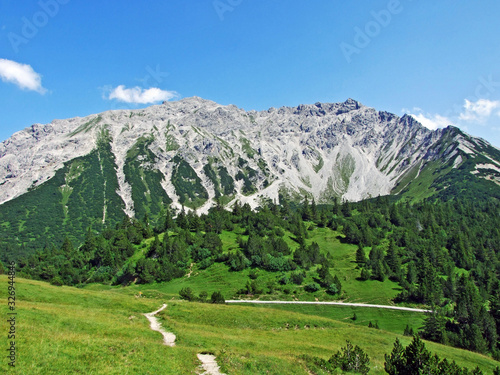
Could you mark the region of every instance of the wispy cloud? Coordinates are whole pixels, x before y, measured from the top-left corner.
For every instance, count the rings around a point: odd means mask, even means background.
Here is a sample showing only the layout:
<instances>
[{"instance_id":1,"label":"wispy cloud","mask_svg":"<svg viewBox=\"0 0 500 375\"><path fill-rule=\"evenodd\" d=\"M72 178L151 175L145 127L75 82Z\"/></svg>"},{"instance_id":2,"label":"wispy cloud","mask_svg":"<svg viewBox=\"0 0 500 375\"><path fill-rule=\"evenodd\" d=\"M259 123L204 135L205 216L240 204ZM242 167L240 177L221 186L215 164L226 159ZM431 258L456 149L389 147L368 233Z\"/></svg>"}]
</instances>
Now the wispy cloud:
<instances>
[{"instance_id":1,"label":"wispy cloud","mask_svg":"<svg viewBox=\"0 0 500 375\"><path fill-rule=\"evenodd\" d=\"M500 108L500 100L495 101L486 99L480 99L475 102L470 101L465 98L464 111L459 115L459 119L465 121L469 121L484 122L490 117L494 110Z\"/></svg>"},{"instance_id":2,"label":"wispy cloud","mask_svg":"<svg viewBox=\"0 0 500 375\"><path fill-rule=\"evenodd\" d=\"M12 83L23 89L37 92L44 95L47 91L42 85L41 80L41 75L35 72L31 66L27 64L23 64L10 60L4 59L0 59L0 77L2 81Z\"/></svg>"},{"instance_id":3,"label":"wispy cloud","mask_svg":"<svg viewBox=\"0 0 500 375\"><path fill-rule=\"evenodd\" d=\"M143 89L138 86L126 89L124 85L120 85L113 89L112 89L110 95L109 93L108 99L112 100L114 99L122 102L140 104L145 104L158 102L163 101L167 101L174 98L179 95L174 91L160 90L162 89L156 88Z\"/></svg>"},{"instance_id":4,"label":"wispy cloud","mask_svg":"<svg viewBox=\"0 0 500 375\"><path fill-rule=\"evenodd\" d=\"M403 109L403 113L404 111L413 117L424 126L429 129L434 130L438 128L443 128L453 124L452 120L444 116L437 114L424 113L420 108L413 108L413 110L407 110Z\"/></svg>"}]
</instances>

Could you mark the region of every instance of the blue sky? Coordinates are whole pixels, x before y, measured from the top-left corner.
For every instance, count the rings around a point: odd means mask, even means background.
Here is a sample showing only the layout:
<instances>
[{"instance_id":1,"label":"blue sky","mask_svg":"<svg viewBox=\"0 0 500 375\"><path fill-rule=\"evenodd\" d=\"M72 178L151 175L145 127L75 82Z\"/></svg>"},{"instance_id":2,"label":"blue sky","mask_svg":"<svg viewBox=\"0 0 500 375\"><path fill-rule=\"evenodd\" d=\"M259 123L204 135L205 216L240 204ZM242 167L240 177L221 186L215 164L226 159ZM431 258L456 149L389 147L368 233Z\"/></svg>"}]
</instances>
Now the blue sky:
<instances>
[{"instance_id":1,"label":"blue sky","mask_svg":"<svg viewBox=\"0 0 500 375\"><path fill-rule=\"evenodd\" d=\"M0 0L0 141L34 123L48 123L54 119L88 115L111 109L140 108L166 100L198 96L224 104L234 104L247 110L321 102L339 102L351 97L368 106L398 114L410 113L430 128L453 124L500 147L500 2L496 0L473 1L365 0L346 2L331 0L304 1L234 0L105 1L50 0L32 1Z\"/></svg>"}]
</instances>

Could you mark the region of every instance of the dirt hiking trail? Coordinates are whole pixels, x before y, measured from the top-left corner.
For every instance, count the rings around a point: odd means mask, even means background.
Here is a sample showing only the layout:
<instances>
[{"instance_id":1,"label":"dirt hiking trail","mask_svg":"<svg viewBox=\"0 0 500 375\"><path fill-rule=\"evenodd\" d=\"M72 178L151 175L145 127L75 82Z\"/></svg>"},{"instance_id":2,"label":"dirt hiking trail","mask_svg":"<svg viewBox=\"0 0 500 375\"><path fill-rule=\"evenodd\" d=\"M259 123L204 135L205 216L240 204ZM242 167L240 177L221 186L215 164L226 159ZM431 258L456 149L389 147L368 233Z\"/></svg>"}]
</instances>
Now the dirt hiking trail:
<instances>
[{"instance_id":1,"label":"dirt hiking trail","mask_svg":"<svg viewBox=\"0 0 500 375\"><path fill-rule=\"evenodd\" d=\"M206 371L201 374L202 375L226 375L220 372L220 368L217 363L216 361L216 357L214 355L208 354L197 354L198 359L202 362L202 363L201 367Z\"/></svg>"},{"instance_id":2,"label":"dirt hiking trail","mask_svg":"<svg viewBox=\"0 0 500 375\"><path fill-rule=\"evenodd\" d=\"M163 335L163 339L164 345L170 346L171 347L175 346L175 341L176 337L173 333L165 331L162 327L155 315L166 308L168 304L163 304L163 306L159 309L153 312L144 314L145 317L149 320L151 327L152 330L159 332Z\"/></svg>"},{"instance_id":3,"label":"dirt hiking trail","mask_svg":"<svg viewBox=\"0 0 500 375\"><path fill-rule=\"evenodd\" d=\"M162 328L161 324L155 316L155 315L163 310L167 307L167 304L163 304L161 308L153 312L143 314L149 321L152 330L159 332L163 335L163 340L164 344L171 347L175 346L175 342L176 338L175 334L166 331ZM220 369L216 361L216 356L209 354L197 354L198 359L202 362L201 368L205 371L201 375L225 375L218 370Z\"/></svg>"}]
</instances>

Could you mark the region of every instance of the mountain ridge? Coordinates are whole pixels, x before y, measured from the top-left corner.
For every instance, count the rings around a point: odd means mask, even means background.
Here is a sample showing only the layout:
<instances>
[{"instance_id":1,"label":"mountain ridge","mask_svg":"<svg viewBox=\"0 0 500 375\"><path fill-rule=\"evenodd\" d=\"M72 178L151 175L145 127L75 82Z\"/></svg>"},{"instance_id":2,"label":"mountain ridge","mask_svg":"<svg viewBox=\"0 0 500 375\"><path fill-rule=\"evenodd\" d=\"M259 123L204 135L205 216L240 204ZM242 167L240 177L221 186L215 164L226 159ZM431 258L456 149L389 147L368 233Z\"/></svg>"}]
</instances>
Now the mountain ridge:
<instances>
[{"instance_id":1,"label":"mountain ridge","mask_svg":"<svg viewBox=\"0 0 500 375\"><path fill-rule=\"evenodd\" d=\"M465 137L484 144L484 140L465 135L454 127L432 131L425 128L409 115L399 116L386 112L378 112L350 98L343 103L318 103L293 107L271 108L265 111L246 111L233 105L223 106L197 96L142 109L109 111L85 117L54 121L47 125L35 124L17 133L0 145L0 202L3 203L20 195L48 180L66 162L73 158L86 155L96 148L97 141L103 128L110 131L112 149L116 159L121 198L125 201L127 215L133 216L133 206L123 169L127 151L134 146L140 136L151 134L156 138L149 147L160 161L165 160L164 156L175 151L158 143L172 141L178 144L181 157L197 162L190 147L203 155L206 163L208 156L223 156L232 149L227 142L241 143L241 139L246 139L243 133L249 132L253 135L239 147L239 155L248 161L252 159L249 155L258 150L266 163L270 163L274 173L280 168L286 171L290 165L304 172L303 181L289 173L279 182L288 186L292 185L312 194L318 200L327 200L335 195L348 200L358 200L372 196L389 194L400 174L408 171L407 164L400 157L415 154L415 148L425 148L427 154L419 155L420 159L432 157L432 145L448 131L455 132L462 135L461 150L470 153ZM374 184L368 189L357 181L362 177L357 170L351 181L328 182L328 173L312 173L310 164L316 159L316 168L330 155L352 164L351 156L359 166L370 162L379 170L390 160L378 154L373 149L383 145L387 155L393 155L401 165L389 165L398 171L383 178L374 170L363 169L370 177ZM414 139L414 143L390 150L389 142L402 144L408 142L407 138ZM172 170L157 162L159 169L167 179ZM297 147L290 147L290 141L295 133L303 136L295 139ZM278 145L271 143L272 138L282 140L285 135L290 138ZM247 194L240 194L239 198L255 205L255 201L246 199ZM168 183L164 185L165 192L173 193L172 187ZM375 156L382 157L374 163L366 158L368 152L369 159ZM167 139L166 132L178 128L176 132ZM208 181L202 178L205 189L211 190ZM186 132L195 132L199 129L197 136L186 136ZM276 190L267 194L276 199ZM199 175L203 175L201 168L194 168ZM376 142L381 137L389 143ZM134 117L147 117L134 122ZM21 149L28 154L17 155ZM319 181L326 176L327 184ZM215 197L215 192L209 192L209 196ZM258 170L255 162L251 168ZM352 149L362 150L363 155ZM313 180L318 189L312 188ZM41 150L40 145L49 152ZM181 144L183 137L187 141ZM174 196L174 204L178 203Z\"/></svg>"}]
</instances>

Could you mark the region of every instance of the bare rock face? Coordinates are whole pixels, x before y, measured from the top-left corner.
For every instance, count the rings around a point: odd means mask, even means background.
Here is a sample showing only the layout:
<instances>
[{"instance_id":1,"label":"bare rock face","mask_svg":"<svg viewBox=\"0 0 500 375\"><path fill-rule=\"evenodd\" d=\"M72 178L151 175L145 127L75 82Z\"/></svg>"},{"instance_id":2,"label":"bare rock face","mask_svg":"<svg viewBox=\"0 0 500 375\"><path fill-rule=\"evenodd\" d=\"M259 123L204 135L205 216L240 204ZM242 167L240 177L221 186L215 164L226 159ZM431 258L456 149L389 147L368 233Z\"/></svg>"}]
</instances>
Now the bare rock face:
<instances>
[{"instance_id":1,"label":"bare rock face","mask_svg":"<svg viewBox=\"0 0 500 375\"><path fill-rule=\"evenodd\" d=\"M293 196L311 195L319 202L337 198L354 201L391 193L404 177L419 175L429 162L452 163L456 169L466 157L482 153L485 147L496 150L485 141L471 137L452 127L432 131L425 128L409 115L401 117L366 107L351 98L343 103L322 103L248 112L233 105L223 106L211 101L193 97L133 111L118 110L85 117L54 121L45 125L36 124L19 132L0 144L0 204L8 201L49 180L67 161L91 153L104 138L111 145L119 188L117 192L123 201L126 214L134 216L134 203L131 186L123 171L130 151L141 139L149 139L147 148L155 157L142 160L142 168L160 171L163 177L162 186L174 206L180 206L181 193L172 181L172 174L176 168L172 161L182 159L192 167L200 183L209 196L198 208L202 211L208 209L213 203L217 190L214 179L207 174L207 164L215 170L225 169L234 182L231 199L256 206L262 198L278 199L278 194L284 191ZM495 181L496 175L484 175L484 170L500 170L500 161L490 155L491 167L478 166L478 176Z\"/></svg>"}]
</instances>

